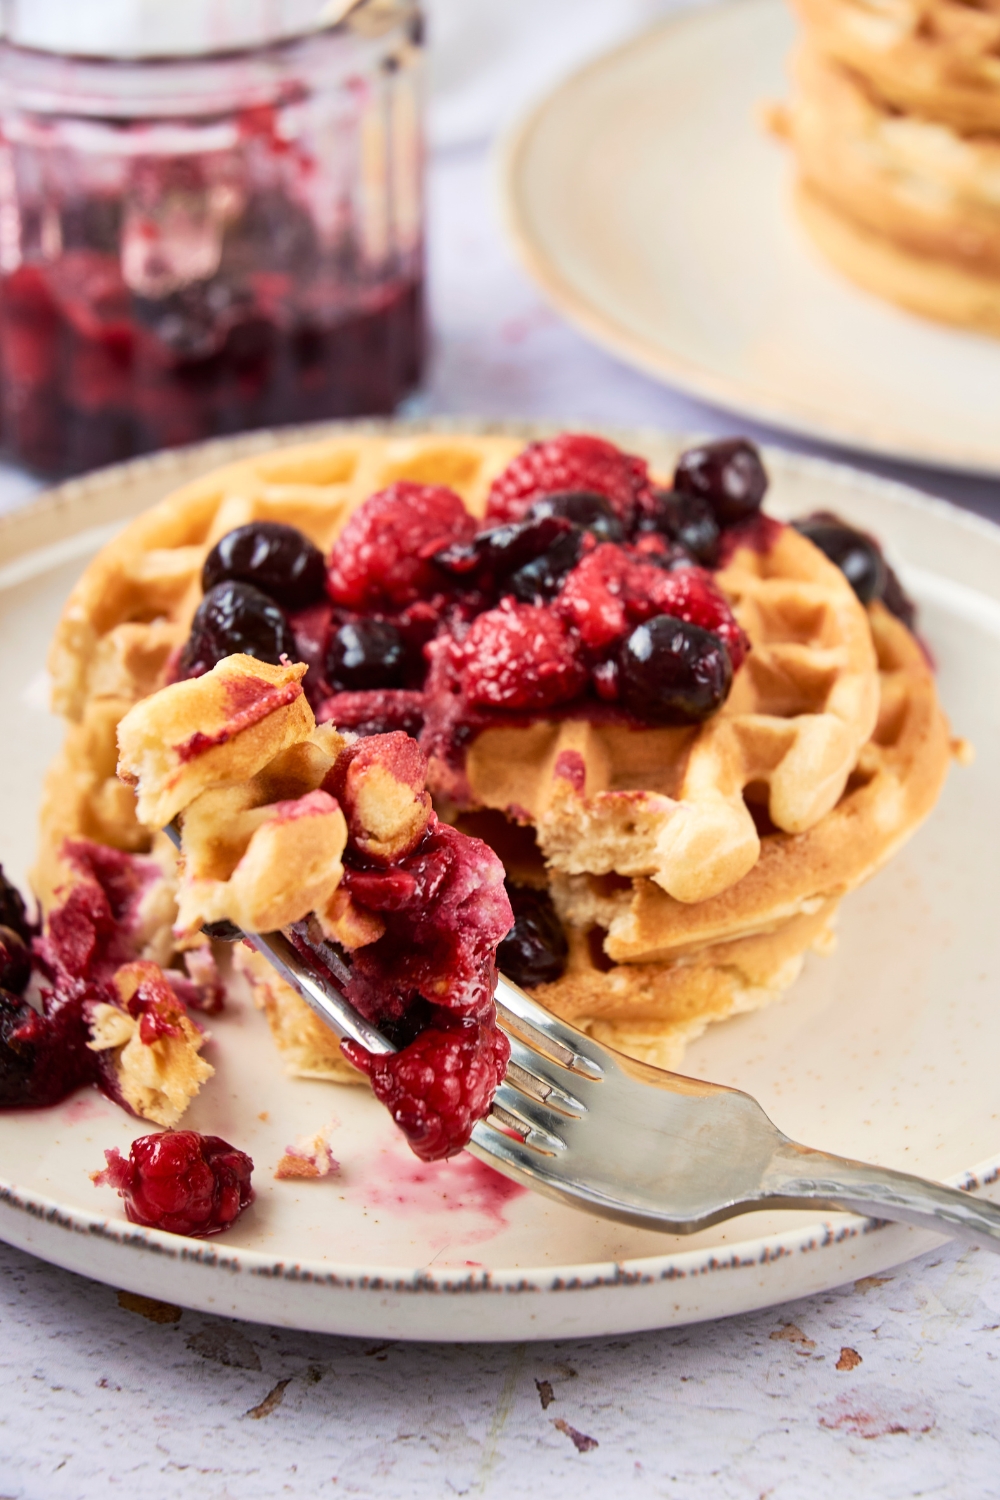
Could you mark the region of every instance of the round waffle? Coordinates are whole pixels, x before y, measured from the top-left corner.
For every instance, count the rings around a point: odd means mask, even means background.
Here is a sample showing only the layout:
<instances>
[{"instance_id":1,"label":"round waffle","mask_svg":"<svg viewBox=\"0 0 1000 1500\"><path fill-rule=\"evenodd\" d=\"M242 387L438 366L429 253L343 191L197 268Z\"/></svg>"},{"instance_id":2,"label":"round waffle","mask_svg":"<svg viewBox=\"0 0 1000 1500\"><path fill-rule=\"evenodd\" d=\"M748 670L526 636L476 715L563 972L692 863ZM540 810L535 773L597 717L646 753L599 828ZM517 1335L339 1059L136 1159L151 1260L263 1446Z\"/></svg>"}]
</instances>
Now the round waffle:
<instances>
[{"instance_id":1,"label":"round waffle","mask_svg":"<svg viewBox=\"0 0 1000 1500\"><path fill-rule=\"evenodd\" d=\"M472 804L499 810L535 826L540 848L551 868L569 874L647 876L678 902L700 903L733 885L752 869L760 854L760 839L744 793L763 798L774 824L792 833L814 826L836 803L876 720L878 691L874 650L866 616L842 573L797 532L782 527L762 547L740 546L716 578L753 646L721 711L700 727L641 729L576 719L484 731L473 742L466 762Z\"/></svg>"},{"instance_id":2,"label":"round waffle","mask_svg":"<svg viewBox=\"0 0 1000 1500\"><path fill-rule=\"evenodd\" d=\"M877 723L835 808L807 832L789 834L772 827L762 834L760 859L742 880L714 898L692 906L677 902L646 878L626 883L585 876L551 878L551 894L570 937L570 961L563 978L536 991L543 1003L608 1044L663 1066L672 1066L684 1045L711 1021L770 1002L795 979L808 948L828 949L838 900L878 871L932 810L949 766L951 743L930 668L920 646L900 622L875 603L869 613L879 663L880 699Z\"/></svg>"},{"instance_id":3,"label":"round waffle","mask_svg":"<svg viewBox=\"0 0 1000 1500\"><path fill-rule=\"evenodd\" d=\"M870 621L841 573L797 532L764 527L755 546L739 546L716 577L753 646L722 711L704 726L679 729L639 728L574 718L487 730L473 741L467 764L470 806L499 809L531 825L549 862L553 895L570 932L571 962L550 996L553 1005L633 1050L673 1046L711 1019L769 998L790 982L806 948L826 944L840 886L826 882L824 832L855 797L860 769L879 741L879 675ZM55 704L70 720L66 743L47 780L36 887L45 905L58 877L58 852L65 836L82 835L131 851L147 848L150 835L136 823L132 794L114 777L116 724L130 706L163 684L169 657L185 638L200 595L200 569L210 547L231 529L252 519L285 520L326 550L354 507L379 488L401 478L452 485L474 514L482 514L491 482L524 443L516 436L431 433L394 438L349 431L323 442L273 452L222 468L173 494L133 523L90 564L67 603L50 655ZM271 981L258 985L276 1034L298 1071L343 1077L335 1045L327 1049L292 993ZM805 869L787 898L777 877L789 864L772 851L799 849ZM930 677L924 672L927 700L937 715L937 747L947 740ZM869 798L862 806L878 825L885 812ZM904 838L923 814L916 811L897 831ZM775 879L773 912L761 893ZM593 928L609 934L595 948ZM932 781L936 793L947 750Z\"/></svg>"},{"instance_id":4,"label":"round waffle","mask_svg":"<svg viewBox=\"0 0 1000 1500\"><path fill-rule=\"evenodd\" d=\"M806 184L798 184L795 194L796 213L811 239L830 263L863 289L912 312L940 322L1000 337L1000 276L975 272L958 264L915 253L863 227L836 209L825 197Z\"/></svg>"},{"instance_id":5,"label":"round waffle","mask_svg":"<svg viewBox=\"0 0 1000 1500\"><path fill-rule=\"evenodd\" d=\"M890 240L900 250L985 276L1000 278L1000 136L964 135L945 124L899 113L876 94L857 75L832 62L810 42L798 49L792 60L793 95L785 121L802 181L831 207L863 229Z\"/></svg>"},{"instance_id":6,"label":"round waffle","mask_svg":"<svg viewBox=\"0 0 1000 1500\"><path fill-rule=\"evenodd\" d=\"M971 6L958 0L839 0L792 0L793 5L820 50L861 75L891 106L971 132L1000 130L1000 6L993 0Z\"/></svg>"}]
</instances>

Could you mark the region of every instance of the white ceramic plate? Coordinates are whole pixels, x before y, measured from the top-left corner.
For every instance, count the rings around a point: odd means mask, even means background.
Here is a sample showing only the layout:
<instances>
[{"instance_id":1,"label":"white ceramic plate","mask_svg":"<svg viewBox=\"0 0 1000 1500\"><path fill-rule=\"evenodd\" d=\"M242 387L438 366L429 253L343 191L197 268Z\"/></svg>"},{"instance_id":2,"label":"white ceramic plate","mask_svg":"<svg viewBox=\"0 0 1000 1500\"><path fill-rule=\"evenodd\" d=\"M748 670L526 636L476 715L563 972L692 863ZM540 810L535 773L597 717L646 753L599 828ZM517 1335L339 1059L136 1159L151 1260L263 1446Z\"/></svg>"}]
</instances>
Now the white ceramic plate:
<instances>
[{"instance_id":1,"label":"white ceramic plate","mask_svg":"<svg viewBox=\"0 0 1000 1500\"><path fill-rule=\"evenodd\" d=\"M256 1160L257 1202L223 1240L203 1243L136 1229L121 1218L117 1196L87 1179L111 1145L124 1149L145 1128L94 1092L83 1092L56 1110L0 1115L0 1236L62 1266L167 1301L263 1321L341 1333L437 1339L517 1339L619 1332L707 1318L772 1304L884 1269L936 1242L900 1226L874 1229L847 1215L756 1214L683 1241L593 1219L515 1189L469 1158L427 1169L412 1157L367 1091L284 1079L262 1017L239 996L213 1025L216 1074L185 1122L247 1148ZM995 774L1000 726L1000 530L898 487L817 462L771 453L774 513L788 515L829 507L883 535L919 598L953 725L978 745L975 766L953 772L933 818L887 870L846 902L835 956L812 959L788 1002L715 1028L688 1053L689 1072L749 1089L785 1131L810 1144L959 1183L991 1180L1000 1161L1000 1092L995 1063L1000 1036L996 855L1000 786ZM43 667L47 641L68 588L108 526L213 462L274 442L267 434L112 470L75 484L0 528L0 703L0 858L22 880L33 856L38 788L61 731L46 712ZM272 1172L286 1144L329 1123L341 1176L315 1182L275 1182ZM625 439L668 460L676 445L647 436ZM48 532L48 547L24 550Z\"/></svg>"},{"instance_id":2,"label":"white ceramic plate","mask_svg":"<svg viewBox=\"0 0 1000 1500\"><path fill-rule=\"evenodd\" d=\"M788 201L790 169L786 151L762 132L760 106L787 96L783 65L795 28L782 0L742 0L673 19L591 65L565 82L531 114L509 142L502 171L507 218L520 257L551 300L584 332L627 361L700 397L796 432L899 458L958 469L1000 473L1000 427L997 422L1000 342L927 323L857 290L818 258L793 220Z\"/></svg>"}]
</instances>

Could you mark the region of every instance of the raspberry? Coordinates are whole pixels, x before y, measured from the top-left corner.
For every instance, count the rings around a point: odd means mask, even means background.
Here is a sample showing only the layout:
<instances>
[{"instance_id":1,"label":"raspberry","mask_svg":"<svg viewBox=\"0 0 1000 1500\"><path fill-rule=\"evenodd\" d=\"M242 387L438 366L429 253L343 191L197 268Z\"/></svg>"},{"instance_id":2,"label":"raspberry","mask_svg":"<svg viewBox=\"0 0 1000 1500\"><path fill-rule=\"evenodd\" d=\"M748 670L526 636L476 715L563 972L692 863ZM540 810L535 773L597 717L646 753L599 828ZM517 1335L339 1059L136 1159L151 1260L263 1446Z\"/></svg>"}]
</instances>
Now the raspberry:
<instances>
[{"instance_id":1,"label":"raspberry","mask_svg":"<svg viewBox=\"0 0 1000 1500\"><path fill-rule=\"evenodd\" d=\"M377 1057L356 1043L347 1041L341 1044L351 1063L369 1076L375 1097L387 1107L418 1157L428 1162L454 1156L467 1145L476 1122L488 1114L497 1088L505 1075L511 1045L492 1019L484 1022L443 1020L428 1027L398 1053Z\"/></svg>"},{"instance_id":2,"label":"raspberry","mask_svg":"<svg viewBox=\"0 0 1000 1500\"><path fill-rule=\"evenodd\" d=\"M451 543L471 541L478 525L455 493L446 487L401 481L371 496L352 516L332 548L326 588L335 605L361 611L383 608L400 609L444 588L444 575L433 565L432 557Z\"/></svg>"},{"instance_id":3,"label":"raspberry","mask_svg":"<svg viewBox=\"0 0 1000 1500\"><path fill-rule=\"evenodd\" d=\"M630 588L636 601L644 593L654 607L651 613L667 615L715 634L723 640L728 650L733 672L741 666L750 645L722 594L708 574L697 568L683 569L666 572L650 564L641 564L630 574ZM630 616L636 620L649 618L630 600Z\"/></svg>"},{"instance_id":4,"label":"raspberry","mask_svg":"<svg viewBox=\"0 0 1000 1500\"><path fill-rule=\"evenodd\" d=\"M461 681L466 698L476 705L510 710L541 709L573 699L583 688L587 673L577 658L573 642L561 621L546 608L506 601L501 606L476 617L461 646Z\"/></svg>"},{"instance_id":5,"label":"raspberry","mask_svg":"<svg viewBox=\"0 0 1000 1500\"><path fill-rule=\"evenodd\" d=\"M555 603L557 612L578 634L586 647L598 652L623 636L632 624L641 623L658 614L666 614L717 634L727 645L734 672L744 659L748 643L721 593L705 570L694 567L666 569L654 562L650 554L605 543L584 557L568 576Z\"/></svg>"},{"instance_id":6,"label":"raspberry","mask_svg":"<svg viewBox=\"0 0 1000 1500\"><path fill-rule=\"evenodd\" d=\"M520 519L539 496L572 491L581 491L606 496L626 528L630 528L637 505L643 503L650 489L646 461L625 453L601 438L580 434L563 434L549 440L533 443L514 459L491 485L486 514L492 520L503 522Z\"/></svg>"},{"instance_id":7,"label":"raspberry","mask_svg":"<svg viewBox=\"0 0 1000 1500\"><path fill-rule=\"evenodd\" d=\"M628 627L624 595L631 563L624 549L606 542L583 557L578 565L570 572L554 605L559 615L575 629L586 647L597 652L623 635Z\"/></svg>"},{"instance_id":8,"label":"raspberry","mask_svg":"<svg viewBox=\"0 0 1000 1500\"><path fill-rule=\"evenodd\" d=\"M167 1131L161 1134L144 1136L133 1141L127 1161L116 1149L105 1151L106 1169L91 1176L96 1185L110 1184L124 1199L126 1216L131 1222L177 1234L203 1237L226 1230L255 1198L251 1184L252 1158L220 1138L191 1131Z\"/></svg>"},{"instance_id":9,"label":"raspberry","mask_svg":"<svg viewBox=\"0 0 1000 1500\"><path fill-rule=\"evenodd\" d=\"M405 1007L420 999L467 1017L485 1014L495 989L494 951L514 921L504 885L504 869L499 859L486 844L441 823L432 813L425 836L415 852L387 870L345 870L344 886L357 903L377 913L386 925L385 935L374 944L355 950L347 996L369 1019L381 1019L391 998L397 1018Z\"/></svg>"}]
</instances>

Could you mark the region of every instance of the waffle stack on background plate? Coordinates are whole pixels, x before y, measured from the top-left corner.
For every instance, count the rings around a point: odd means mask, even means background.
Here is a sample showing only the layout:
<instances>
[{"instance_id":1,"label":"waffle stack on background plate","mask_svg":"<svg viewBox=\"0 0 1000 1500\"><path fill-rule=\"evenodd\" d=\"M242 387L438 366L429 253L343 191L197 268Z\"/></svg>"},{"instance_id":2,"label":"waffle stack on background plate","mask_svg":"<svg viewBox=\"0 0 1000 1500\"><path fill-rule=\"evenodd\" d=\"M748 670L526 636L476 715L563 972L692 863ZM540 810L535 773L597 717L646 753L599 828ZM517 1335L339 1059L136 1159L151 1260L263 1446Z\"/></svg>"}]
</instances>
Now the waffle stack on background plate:
<instances>
[{"instance_id":1,"label":"waffle stack on background plate","mask_svg":"<svg viewBox=\"0 0 1000 1500\"><path fill-rule=\"evenodd\" d=\"M805 30L791 61L792 92L788 105L773 112L772 124L790 143L796 163L795 209L812 239L835 266L863 288L927 317L1000 336L1000 5L994 0L972 5L956 0L791 0Z\"/></svg>"}]
</instances>

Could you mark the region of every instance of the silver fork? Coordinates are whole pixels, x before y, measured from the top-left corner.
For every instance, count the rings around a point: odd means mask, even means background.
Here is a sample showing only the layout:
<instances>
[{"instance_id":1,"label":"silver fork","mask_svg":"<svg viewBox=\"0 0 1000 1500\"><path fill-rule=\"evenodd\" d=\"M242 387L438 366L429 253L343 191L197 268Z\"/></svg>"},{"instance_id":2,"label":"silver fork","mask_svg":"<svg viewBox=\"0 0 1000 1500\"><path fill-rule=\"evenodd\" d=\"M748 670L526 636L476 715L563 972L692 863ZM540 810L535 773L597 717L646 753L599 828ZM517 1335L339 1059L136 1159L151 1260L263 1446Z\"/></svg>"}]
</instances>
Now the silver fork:
<instances>
[{"instance_id":1,"label":"silver fork","mask_svg":"<svg viewBox=\"0 0 1000 1500\"><path fill-rule=\"evenodd\" d=\"M663 1071L611 1051L554 1016L501 975L496 994L498 1020L511 1042L511 1060L489 1116L476 1125L468 1151L502 1173L552 1198L605 1217L675 1234L689 1234L744 1212L777 1208L845 1210L880 1220L898 1220L1000 1251L1000 1206L923 1178L822 1152L795 1143L778 1130L753 1098L738 1090ZM304 958L284 933L240 935L265 958L338 1037L351 1037L376 1055L395 1051L393 1044L355 1010L332 981Z\"/></svg>"}]
</instances>

